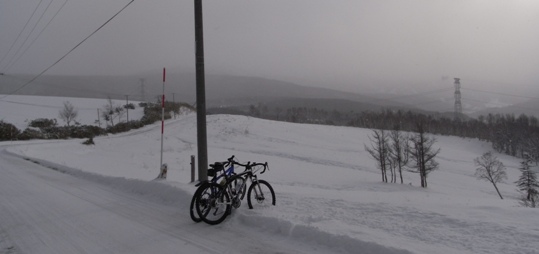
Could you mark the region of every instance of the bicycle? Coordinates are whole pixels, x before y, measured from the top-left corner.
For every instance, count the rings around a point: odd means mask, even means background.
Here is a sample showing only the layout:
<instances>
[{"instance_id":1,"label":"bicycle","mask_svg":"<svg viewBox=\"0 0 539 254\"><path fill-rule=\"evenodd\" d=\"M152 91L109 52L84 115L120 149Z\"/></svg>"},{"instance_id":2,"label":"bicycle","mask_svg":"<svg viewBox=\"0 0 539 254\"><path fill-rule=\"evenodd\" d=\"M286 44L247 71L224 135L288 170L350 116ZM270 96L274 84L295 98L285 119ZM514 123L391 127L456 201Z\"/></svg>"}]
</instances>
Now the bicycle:
<instances>
[{"instance_id":1,"label":"bicycle","mask_svg":"<svg viewBox=\"0 0 539 254\"><path fill-rule=\"evenodd\" d=\"M212 177L211 180L207 181L200 182L194 185L198 187L193 196L190 205L190 216L193 221L198 223L198 222L202 221L195 206L195 202L197 197L204 194L202 193L206 188L207 184L212 183L218 183L220 179L222 181L227 178L224 176L231 176L235 175L234 170L234 164L229 163L234 160L234 156L229 158L224 162L216 162L213 164L209 164L210 168L208 170L208 176ZM229 166L226 170L224 169ZM222 172L219 174L217 173Z\"/></svg>"},{"instance_id":2,"label":"bicycle","mask_svg":"<svg viewBox=\"0 0 539 254\"><path fill-rule=\"evenodd\" d=\"M245 167L245 171L236 175L230 176L224 174L226 184L224 185L213 183L206 184L200 191L195 199L197 212L201 219L207 223L213 225L221 223L231 212L231 207L238 208L241 206L241 200L245 197L246 184L247 180L252 181L247 193L249 209L253 209L254 205L258 204L262 205L267 204L266 199L271 200L271 205L275 205L275 194L271 185L266 181L258 179L256 173L263 167L261 174L270 169L267 163L252 163L242 164L234 161L232 156L229 165L237 165ZM253 170L254 166L259 169Z\"/></svg>"}]
</instances>

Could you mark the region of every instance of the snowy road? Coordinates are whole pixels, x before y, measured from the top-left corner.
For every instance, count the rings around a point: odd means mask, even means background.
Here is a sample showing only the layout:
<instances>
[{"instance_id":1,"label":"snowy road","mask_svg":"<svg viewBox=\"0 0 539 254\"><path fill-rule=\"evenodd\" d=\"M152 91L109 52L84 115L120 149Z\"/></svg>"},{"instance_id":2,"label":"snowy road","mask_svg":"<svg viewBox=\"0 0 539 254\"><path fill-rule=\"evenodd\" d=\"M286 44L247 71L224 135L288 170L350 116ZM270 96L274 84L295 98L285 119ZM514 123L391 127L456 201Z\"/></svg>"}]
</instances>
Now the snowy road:
<instances>
[{"instance_id":1,"label":"snowy road","mask_svg":"<svg viewBox=\"0 0 539 254\"><path fill-rule=\"evenodd\" d=\"M214 227L203 224L196 224L191 221L185 209L152 201L146 198L113 189L103 185L62 173L26 160L21 159L0 151L0 238L0 253L184 253L250 253L254 251L258 253L311 253L315 251L306 246L296 245L294 249L286 249L289 244L277 245L274 241L259 234L254 234L246 229L232 229L221 225Z\"/></svg>"}]
</instances>

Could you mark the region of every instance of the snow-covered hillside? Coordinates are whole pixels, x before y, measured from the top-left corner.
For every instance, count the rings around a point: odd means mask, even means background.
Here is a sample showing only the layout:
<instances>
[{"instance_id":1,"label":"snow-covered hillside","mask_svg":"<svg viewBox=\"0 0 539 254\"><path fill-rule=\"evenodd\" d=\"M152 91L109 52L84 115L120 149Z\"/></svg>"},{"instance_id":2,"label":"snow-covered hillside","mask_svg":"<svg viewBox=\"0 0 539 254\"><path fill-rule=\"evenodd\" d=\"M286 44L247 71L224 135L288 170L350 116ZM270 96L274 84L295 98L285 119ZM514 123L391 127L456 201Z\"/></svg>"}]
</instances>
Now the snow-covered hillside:
<instances>
[{"instance_id":1,"label":"snow-covered hillside","mask_svg":"<svg viewBox=\"0 0 539 254\"><path fill-rule=\"evenodd\" d=\"M98 125L98 110L102 111L104 106L108 104L108 99L75 98L65 97L43 96L15 95L11 95L0 100L0 120L10 123L22 131L27 128L30 121L40 118L57 119L58 125L62 125L66 124L59 118L59 113L64 107L64 102L70 102L79 115L74 119L82 125ZM135 110L130 110L123 115L121 121L126 121L128 116L130 120L140 119L143 114L143 109L138 106L138 102L129 101L135 106ZM126 104L126 100L112 100L113 106L122 106ZM106 123L101 119L102 128Z\"/></svg>"},{"instance_id":2,"label":"snow-covered hillside","mask_svg":"<svg viewBox=\"0 0 539 254\"><path fill-rule=\"evenodd\" d=\"M514 184L520 173L518 169L519 159L497 154L498 158L507 166L508 180L498 186L505 199L501 200L490 183L477 180L474 176L475 168L473 160L491 149L490 144L475 140L438 136L435 146L442 149L437 158L441 168L428 176L429 188L419 188L419 175L405 172L405 184L383 183L373 160L364 149L364 144L369 144L370 130L357 128L285 123L240 116L213 115L207 117L209 161L222 161L234 154L239 161L268 162L271 170L260 177L273 184L277 197L277 206L262 210L248 210L245 205L236 210L220 225L211 228L222 232L235 227L243 227L271 238L280 237L302 244L320 246L339 253L412 253L439 254L515 253L524 254L539 253L539 225L536 221L539 210L518 206L519 195ZM126 133L95 138L95 146L81 145L82 140L11 142L0 143L8 152L32 159L46 166L50 162L67 173L139 195L149 197L165 205L175 206L182 214L177 220L190 222L188 205L195 188L191 182L190 155L196 155L196 115L190 114L166 122L163 161L169 165L168 178L164 181L153 181L159 172L161 125L157 124ZM211 226L193 223L189 230L204 230ZM294 250L295 246L283 241L288 249ZM237 252L245 252L238 247Z\"/></svg>"}]
</instances>

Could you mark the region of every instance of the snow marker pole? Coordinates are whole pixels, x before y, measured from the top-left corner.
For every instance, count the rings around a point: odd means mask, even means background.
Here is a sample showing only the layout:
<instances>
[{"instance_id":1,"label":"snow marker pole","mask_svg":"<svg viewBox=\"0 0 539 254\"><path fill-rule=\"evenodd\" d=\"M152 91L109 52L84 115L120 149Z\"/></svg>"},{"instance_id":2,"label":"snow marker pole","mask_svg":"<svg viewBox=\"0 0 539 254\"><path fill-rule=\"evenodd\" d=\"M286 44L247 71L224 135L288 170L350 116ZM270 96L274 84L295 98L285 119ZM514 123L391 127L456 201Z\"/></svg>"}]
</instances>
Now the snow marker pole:
<instances>
[{"instance_id":1,"label":"snow marker pole","mask_svg":"<svg viewBox=\"0 0 539 254\"><path fill-rule=\"evenodd\" d=\"M163 145L164 127L164 120L165 102L165 84L166 70L167 69L163 68L163 84L162 88L163 92L162 97L162 119L161 138L161 146L160 165L160 169L162 172L163 160Z\"/></svg>"}]
</instances>

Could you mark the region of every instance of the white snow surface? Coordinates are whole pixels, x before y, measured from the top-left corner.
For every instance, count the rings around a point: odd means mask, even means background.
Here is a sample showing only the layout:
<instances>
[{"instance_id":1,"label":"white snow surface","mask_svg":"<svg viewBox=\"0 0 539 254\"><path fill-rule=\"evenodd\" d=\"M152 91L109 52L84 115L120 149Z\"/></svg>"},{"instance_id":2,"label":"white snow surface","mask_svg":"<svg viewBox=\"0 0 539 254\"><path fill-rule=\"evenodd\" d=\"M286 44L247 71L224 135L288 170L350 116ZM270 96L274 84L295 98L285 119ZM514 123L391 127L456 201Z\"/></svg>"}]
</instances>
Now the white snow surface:
<instances>
[{"instance_id":1,"label":"white snow surface","mask_svg":"<svg viewBox=\"0 0 539 254\"><path fill-rule=\"evenodd\" d=\"M10 123L22 131L27 128L30 121L40 118L57 119L58 126L66 124L59 118L59 113L64 107L64 102L68 102L72 104L74 108L78 113L78 117L74 120L83 125L98 125L95 120L98 120L98 110L102 111L104 106L108 104L108 99L74 98L65 97L45 96L17 95L12 95L0 100L0 120ZM143 115L143 108L139 107L137 101L128 101L135 106L135 110L129 110L129 120L140 119ZM125 106L126 100L112 100L113 106ZM126 121L128 116L126 112L121 119L115 119L115 121ZM102 127L106 125L105 121L100 119Z\"/></svg>"},{"instance_id":2,"label":"white snow surface","mask_svg":"<svg viewBox=\"0 0 539 254\"><path fill-rule=\"evenodd\" d=\"M492 184L475 179L473 159L492 149L489 143L456 137L436 136L441 151L437 158L440 168L428 176L428 188L420 188L418 174L404 172L404 183L382 183L379 171L364 148L372 131L367 129L278 122L242 116L214 115L207 116L208 150L209 162L222 161L233 155L241 162L269 162L270 170L259 177L273 184L277 198L276 207L248 210L246 203L236 210L221 224L216 226L192 222L189 215L189 203L196 188L191 182L190 156L197 154L196 114L189 114L165 122L163 160L169 167L167 180L154 180L159 172L161 137L161 123L117 135L96 137L92 146L81 145L84 140L75 139L69 140L0 142L0 253L289 253L399 253L450 254L506 253L525 254L539 253L539 209L525 208L517 204L520 196L514 183L519 176L519 158L496 154L507 167L508 181L497 185L505 199L499 198ZM53 109L49 118L55 118L59 109ZM78 99L70 98L71 103L76 106Z\"/></svg>"}]
</instances>

